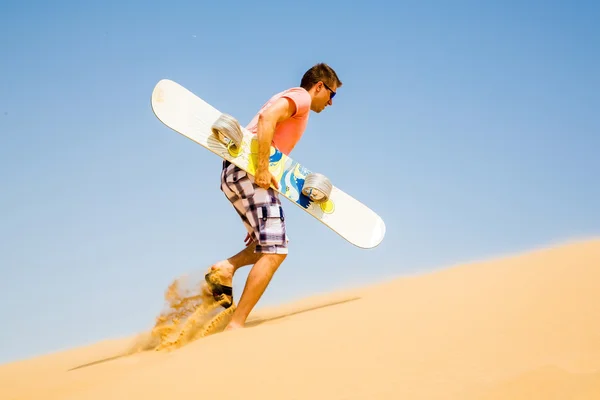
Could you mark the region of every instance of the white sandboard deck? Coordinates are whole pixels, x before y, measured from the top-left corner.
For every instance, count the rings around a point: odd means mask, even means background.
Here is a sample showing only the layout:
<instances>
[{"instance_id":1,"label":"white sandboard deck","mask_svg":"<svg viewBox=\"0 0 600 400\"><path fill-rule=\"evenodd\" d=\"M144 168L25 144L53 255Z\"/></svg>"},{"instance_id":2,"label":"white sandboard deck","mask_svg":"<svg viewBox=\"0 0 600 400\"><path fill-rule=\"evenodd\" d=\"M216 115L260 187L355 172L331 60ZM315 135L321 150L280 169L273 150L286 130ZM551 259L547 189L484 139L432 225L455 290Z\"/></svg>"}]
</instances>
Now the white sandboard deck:
<instances>
[{"instance_id":1,"label":"white sandboard deck","mask_svg":"<svg viewBox=\"0 0 600 400\"><path fill-rule=\"evenodd\" d=\"M382 218L363 204L334 185L331 191L329 199L326 203L318 204L311 202L301 191L304 179L311 171L273 147L272 146L269 170L278 179L280 187L278 191L285 197L320 221L349 242L360 248L373 248L380 244L384 237L386 229ZM166 126L206 148L215 154L233 163L254 176L256 162L256 141L254 135L242 127L244 137L241 152L234 157L223 143L214 136L211 129L214 122L221 116L221 112L179 84L169 79L163 79L157 83L152 93L151 106L157 118Z\"/></svg>"}]
</instances>

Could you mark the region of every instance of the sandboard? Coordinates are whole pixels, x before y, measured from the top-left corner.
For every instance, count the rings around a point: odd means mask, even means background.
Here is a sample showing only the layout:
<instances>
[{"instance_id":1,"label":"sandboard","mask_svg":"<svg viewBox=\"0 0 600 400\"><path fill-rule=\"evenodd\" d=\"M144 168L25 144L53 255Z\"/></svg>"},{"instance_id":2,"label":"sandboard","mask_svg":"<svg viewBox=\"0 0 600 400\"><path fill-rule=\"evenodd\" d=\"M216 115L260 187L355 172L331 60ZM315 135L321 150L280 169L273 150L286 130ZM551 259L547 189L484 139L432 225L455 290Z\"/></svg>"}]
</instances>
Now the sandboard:
<instances>
[{"instance_id":1,"label":"sandboard","mask_svg":"<svg viewBox=\"0 0 600 400\"><path fill-rule=\"evenodd\" d=\"M314 201L312 195L304 195L303 190L307 178L312 172L307 167L271 146L269 171L279 181L279 193L349 242L357 247L366 249L373 248L380 244L384 237L386 229L383 219L368 207L333 184L329 185L330 191L325 201ZM169 79L162 79L155 85L151 98L152 110L158 119L169 128L206 148L223 159L227 160L253 175L256 171L258 146L256 136L241 126L243 139L239 145L235 146L228 144L214 134L212 128L214 123L224 114L184 87Z\"/></svg>"}]
</instances>

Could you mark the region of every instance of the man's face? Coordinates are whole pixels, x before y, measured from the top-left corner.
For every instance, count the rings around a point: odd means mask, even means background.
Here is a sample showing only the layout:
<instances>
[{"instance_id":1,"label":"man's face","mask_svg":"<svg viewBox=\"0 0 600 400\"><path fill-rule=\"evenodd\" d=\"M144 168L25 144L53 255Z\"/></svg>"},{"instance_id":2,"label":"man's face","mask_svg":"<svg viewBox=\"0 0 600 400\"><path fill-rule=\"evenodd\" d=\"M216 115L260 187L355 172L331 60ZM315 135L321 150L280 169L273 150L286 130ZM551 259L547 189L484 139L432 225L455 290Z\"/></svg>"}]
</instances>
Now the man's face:
<instances>
[{"instance_id":1,"label":"man's face","mask_svg":"<svg viewBox=\"0 0 600 400\"><path fill-rule=\"evenodd\" d=\"M311 110L318 113L322 111L328 106L332 105L332 99L334 95L335 97L337 87L336 85L330 86L321 81L316 84L316 91L311 106Z\"/></svg>"}]
</instances>

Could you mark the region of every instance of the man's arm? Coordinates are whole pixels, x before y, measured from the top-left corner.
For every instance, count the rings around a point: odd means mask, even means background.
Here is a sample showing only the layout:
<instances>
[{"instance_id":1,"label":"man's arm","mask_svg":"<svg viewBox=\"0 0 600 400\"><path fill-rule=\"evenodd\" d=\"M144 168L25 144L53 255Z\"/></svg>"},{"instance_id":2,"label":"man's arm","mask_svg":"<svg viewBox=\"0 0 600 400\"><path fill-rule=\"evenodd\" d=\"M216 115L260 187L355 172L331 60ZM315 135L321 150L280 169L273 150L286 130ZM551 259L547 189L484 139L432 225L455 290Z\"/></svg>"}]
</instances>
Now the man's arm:
<instances>
[{"instance_id":1,"label":"man's arm","mask_svg":"<svg viewBox=\"0 0 600 400\"><path fill-rule=\"evenodd\" d=\"M257 127L258 147L258 163L256 175L256 181L261 187L268 188L271 183L277 184L271 176L266 174L268 170L270 154L270 148L277 123L284 121L294 115L296 111L295 103L290 98L282 97L259 115Z\"/></svg>"}]
</instances>

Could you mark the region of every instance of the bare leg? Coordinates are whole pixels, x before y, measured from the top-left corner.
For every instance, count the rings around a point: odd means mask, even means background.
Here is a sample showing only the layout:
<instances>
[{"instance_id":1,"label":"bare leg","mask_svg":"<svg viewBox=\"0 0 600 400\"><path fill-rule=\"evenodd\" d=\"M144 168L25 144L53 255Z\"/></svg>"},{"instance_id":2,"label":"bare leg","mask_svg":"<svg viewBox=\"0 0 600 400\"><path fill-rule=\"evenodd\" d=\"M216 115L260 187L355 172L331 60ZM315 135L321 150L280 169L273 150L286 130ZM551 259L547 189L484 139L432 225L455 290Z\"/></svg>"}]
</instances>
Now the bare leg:
<instances>
[{"instance_id":1,"label":"bare leg","mask_svg":"<svg viewBox=\"0 0 600 400\"><path fill-rule=\"evenodd\" d=\"M288 254L261 254L260 258L252 268L249 274L242 294L240 300L229 324L226 329L229 330L243 327L248 316L263 294L266 288L270 282L274 274Z\"/></svg>"},{"instance_id":2,"label":"bare leg","mask_svg":"<svg viewBox=\"0 0 600 400\"><path fill-rule=\"evenodd\" d=\"M232 284L233 276L238 269L244 266L255 264L260 259L261 254L254 253L256 245L255 243L251 243L246 248L230 258L220 261L211 266L210 271L215 271L223 285L231 286Z\"/></svg>"}]
</instances>

